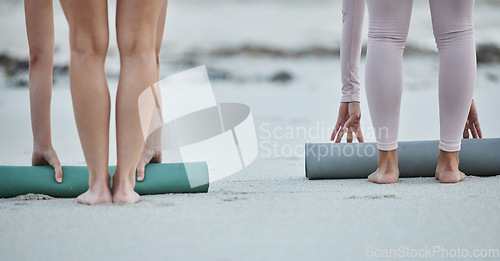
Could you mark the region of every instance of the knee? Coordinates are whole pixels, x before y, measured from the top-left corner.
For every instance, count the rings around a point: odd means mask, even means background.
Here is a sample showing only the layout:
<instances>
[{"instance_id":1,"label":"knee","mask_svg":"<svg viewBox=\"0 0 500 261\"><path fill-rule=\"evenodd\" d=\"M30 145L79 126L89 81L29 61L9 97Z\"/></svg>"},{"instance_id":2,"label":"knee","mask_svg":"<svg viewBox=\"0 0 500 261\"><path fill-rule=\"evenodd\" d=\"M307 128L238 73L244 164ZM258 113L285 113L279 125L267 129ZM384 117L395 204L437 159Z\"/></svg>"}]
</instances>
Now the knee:
<instances>
[{"instance_id":1,"label":"knee","mask_svg":"<svg viewBox=\"0 0 500 261\"><path fill-rule=\"evenodd\" d=\"M126 59L130 58L141 59L141 58L148 59L152 57L157 58L157 54L155 44L148 41L144 39L129 39L131 40L118 41L118 45L120 57Z\"/></svg>"},{"instance_id":2,"label":"knee","mask_svg":"<svg viewBox=\"0 0 500 261\"><path fill-rule=\"evenodd\" d=\"M437 48L444 47L451 42L456 43L473 43L474 41L474 35L473 26L468 26L459 28L451 29L450 29L446 31L438 32L434 31L435 41L437 45L439 47Z\"/></svg>"},{"instance_id":3,"label":"knee","mask_svg":"<svg viewBox=\"0 0 500 261\"><path fill-rule=\"evenodd\" d=\"M53 49L49 48L30 48L29 57L29 63L30 67L43 66L47 66L51 67L53 64Z\"/></svg>"},{"instance_id":4,"label":"knee","mask_svg":"<svg viewBox=\"0 0 500 261\"><path fill-rule=\"evenodd\" d=\"M71 41L71 49L72 55L82 58L89 58L100 59L104 60L106 56L108 48L108 42L107 38L103 39L96 37L86 36L88 37L77 37Z\"/></svg>"},{"instance_id":5,"label":"knee","mask_svg":"<svg viewBox=\"0 0 500 261\"><path fill-rule=\"evenodd\" d=\"M407 38L407 34L403 33L384 31L378 31L372 30L369 34L369 40L372 44L377 43L383 43L385 47L388 44L395 47L404 48Z\"/></svg>"}]
</instances>

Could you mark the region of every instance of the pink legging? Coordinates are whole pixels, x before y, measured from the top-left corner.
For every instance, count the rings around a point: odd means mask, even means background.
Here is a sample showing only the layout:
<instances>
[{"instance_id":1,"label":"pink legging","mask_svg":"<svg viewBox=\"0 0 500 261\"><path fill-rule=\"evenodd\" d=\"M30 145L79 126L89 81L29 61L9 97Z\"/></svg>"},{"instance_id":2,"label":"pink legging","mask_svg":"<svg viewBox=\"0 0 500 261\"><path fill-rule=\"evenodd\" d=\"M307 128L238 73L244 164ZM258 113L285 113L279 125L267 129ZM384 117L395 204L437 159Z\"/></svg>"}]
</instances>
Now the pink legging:
<instances>
[{"instance_id":1,"label":"pink legging","mask_svg":"<svg viewBox=\"0 0 500 261\"><path fill-rule=\"evenodd\" d=\"M398 143L398 130L402 89L402 57L408 33L412 8L413 0L367 0L369 16L369 33L366 63L366 93L372 121L377 141L378 148L385 151L397 149ZM459 151L461 146L461 139L469 109L471 105L476 76L476 57L473 27L473 14L474 0L430 0L430 4L435 40L438 48L440 65L439 76L440 149L444 151ZM427 123L423 122L415 126L423 127ZM423 100L421 106L426 106Z\"/></svg>"}]
</instances>

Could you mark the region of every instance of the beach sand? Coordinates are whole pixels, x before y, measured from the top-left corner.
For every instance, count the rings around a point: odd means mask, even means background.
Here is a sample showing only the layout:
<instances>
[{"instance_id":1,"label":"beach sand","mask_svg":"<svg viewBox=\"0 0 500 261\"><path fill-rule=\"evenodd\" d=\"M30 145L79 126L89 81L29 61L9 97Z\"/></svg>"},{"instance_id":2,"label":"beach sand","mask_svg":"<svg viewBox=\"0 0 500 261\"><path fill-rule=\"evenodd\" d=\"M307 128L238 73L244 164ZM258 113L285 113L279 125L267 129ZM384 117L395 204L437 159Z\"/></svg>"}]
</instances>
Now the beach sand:
<instances>
[{"instance_id":1,"label":"beach sand","mask_svg":"<svg viewBox=\"0 0 500 261\"><path fill-rule=\"evenodd\" d=\"M440 247L448 249L467 248L471 255L474 249L498 248L500 237L499 203L500 177L479 178L471 177L456 185L443 185L430 178L402 179L395 185L376 185L363 180L337 180L309 181L304 178L301 162L284 159L280 160L258 160L249 168L212 186L208 194L142 196L142 202L135 205L103 205L91 207L77 204L75 199L30 200L0 199L0 259L5 260L258 260L364 260L370 248L397 248L402 246L417 249Z\"/></svg>"}]
</instances>

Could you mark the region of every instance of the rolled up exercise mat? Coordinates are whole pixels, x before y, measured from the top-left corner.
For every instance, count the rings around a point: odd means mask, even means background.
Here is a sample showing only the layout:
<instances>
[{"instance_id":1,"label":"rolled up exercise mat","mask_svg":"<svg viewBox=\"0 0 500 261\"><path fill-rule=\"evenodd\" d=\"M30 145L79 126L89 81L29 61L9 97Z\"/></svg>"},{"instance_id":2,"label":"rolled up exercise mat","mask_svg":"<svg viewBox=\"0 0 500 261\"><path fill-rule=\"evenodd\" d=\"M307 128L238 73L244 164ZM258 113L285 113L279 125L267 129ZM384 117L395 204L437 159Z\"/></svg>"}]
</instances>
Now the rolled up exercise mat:
<instances>
[{"instance_id":1,"label":"rolled up exercise mat","mask_svg":"<svg viewBox=\"0 0 500 261\"><path fill-rule=\"evenodd\" d=\"M365 178L377 169L378 150L375 143L305 143L305 174L308 179L332 179ZM460 165L459 169L468 175L481 176L492 176L500 174L500 138L483 139L466 139L462 141L462 148L459 154ZM400 177L434 177L437 163L437 158L439 151L439 141L404 141L399 143L397 151L399 160Z\"/></svg>"},{"instance_id":2,"label":"rolled up exercise mat","mask_svg":"<svg viewBox=\"0 0 500 261\"><path fill-rule=\"evenodd\" d=\"M60 185L55 181L53 168L49 166L0 166L0 198L12 197L29 193L43 194L55 197L75 197L88 190L88 171L86 166L63 166L63 181ZM204 162L191 162L187 163L147 164L145 171L145 179L141 182L136 182L135 191L141 195L152 194L177 193L208 193L209 183L208 165ZM112 176L115 166L110 166L109 170ZM191 184L203 184L192 188Z\"/></svg>"}]
</instances>

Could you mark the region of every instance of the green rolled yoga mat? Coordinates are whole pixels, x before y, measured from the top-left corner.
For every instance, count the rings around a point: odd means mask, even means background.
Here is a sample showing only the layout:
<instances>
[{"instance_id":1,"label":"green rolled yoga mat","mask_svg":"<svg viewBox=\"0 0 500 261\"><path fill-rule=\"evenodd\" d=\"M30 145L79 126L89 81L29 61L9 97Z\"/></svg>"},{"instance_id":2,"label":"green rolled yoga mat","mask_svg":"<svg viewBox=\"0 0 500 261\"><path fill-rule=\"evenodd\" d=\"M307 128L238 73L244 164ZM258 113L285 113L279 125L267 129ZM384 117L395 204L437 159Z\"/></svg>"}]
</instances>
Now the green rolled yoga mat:
<instances>
[{"instance_id":1,"label":"green rolled yoga mat","mask_svg":"<svg viewBox=\"0 0 500 261\"><path fill-rule=\"evenodd\" d=\"M305 148L305 174L308 179L334 179L357 178L365 178L377 169L378 150L375 143L306 143ZM481 176L492 176L500 174L500 138L493 138L491 139L467 139L462 141L462 148L460 152L460 170L468 175ZM400 142L397 150L399 161L400 177L434 177L437 163L437 157L439 150L439 141L408 141L406 142Z\"/></svg>"},{"instance_id":2,"label":"green rolled yoga mat","mask_svg":"<svg viewBox=\"0 0 500 261\"><path fill-rule=\"evenodd\" d=\"M29 193L34 193L43 194L55 197L75 197L88 190L88 171L86 166L63 166L63 181L60 185L55 181L53 168L49 166L0 166L0 198L12 197ZM192 162L188 163L147 164L145 171L145 179L141 182L136 182L135 191L141 195L150 194L179 193L203 193L208 191L209 185L209 177L207 164L204 162ZM114 166L110 166L109 170L111 174L114 172ZM191 184L197 185L191 188Z\"/></svg>"}]
</instances>

